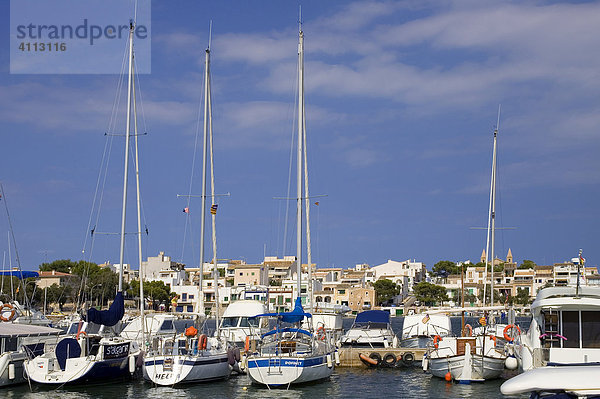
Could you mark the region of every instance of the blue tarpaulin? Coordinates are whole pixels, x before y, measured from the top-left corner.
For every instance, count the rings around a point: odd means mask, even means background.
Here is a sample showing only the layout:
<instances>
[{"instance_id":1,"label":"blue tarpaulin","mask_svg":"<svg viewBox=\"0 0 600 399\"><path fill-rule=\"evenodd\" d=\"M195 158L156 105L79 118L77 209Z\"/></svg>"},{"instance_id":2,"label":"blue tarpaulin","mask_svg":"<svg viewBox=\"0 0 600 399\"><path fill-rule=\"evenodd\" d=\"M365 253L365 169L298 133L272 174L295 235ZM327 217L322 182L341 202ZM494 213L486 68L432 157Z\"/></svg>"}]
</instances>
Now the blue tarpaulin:
<instances>
[{"instance_id":1,"label":"blue tarpaulin","mask_svg":"<svg viewBox=\"0 0 600 399\"><path fill-rule=\"evenodd\" d=\"M253 317L277 317L279 321L282 321L288 323L296 323L302 321L305 316L309 318L313 316L309 313L304 312L302 305L301 299L302 298L298 297L295 302L295 308L290 312L261 314Z\"/></svg>"},{"instance_id":2,"label":"blue tarpaulin","mask_svg":"<svg viewBox=\"0 0 600 399\"><path fill-rule=\"evenodd\" d=\"M24 271L15 270L11 271L6 271L0 272L0 275L16 277L20 279L33 278L39 277L39 273L38 272L30 271Z\"/></svg>"},{"instance_id":3,"label":"blue tarpaulin","mask_svg":"<svg viewBox=\"0 0 600 399\"><path fill-rule=\"evenodd\" d=\"M376 310L371 310L369 311L365 311L357 314L355 321L356 324L379 323L386 323L386 324L390 322L390 314L388 311Z\"/></svg>"},{"instance_id":4,"label":"blue tarpaulin","mask_svg":"<svg viewBox=\"0 0 600 399\"><path fill-rule=\"evenodd\" d=\"M122 318L124 314L124 298L122 292L118 292L113 302L108 310L100 311L94 308L89 309L87 313L87 317L86 321L107 326L113 326L119 322Z\"/></svg>"}]
</instances>

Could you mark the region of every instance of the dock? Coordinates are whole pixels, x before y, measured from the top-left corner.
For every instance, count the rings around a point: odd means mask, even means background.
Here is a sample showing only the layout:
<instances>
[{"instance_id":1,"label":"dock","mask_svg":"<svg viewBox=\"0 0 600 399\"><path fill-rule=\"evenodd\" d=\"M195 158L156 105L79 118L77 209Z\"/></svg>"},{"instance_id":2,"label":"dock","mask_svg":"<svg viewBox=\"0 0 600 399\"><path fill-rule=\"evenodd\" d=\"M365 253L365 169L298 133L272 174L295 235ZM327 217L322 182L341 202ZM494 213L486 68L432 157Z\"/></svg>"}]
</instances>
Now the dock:
<instances>
[{"instance_id":1,"label":"dock","mask_svg":"<svg viewBox=\"0 0 600 399\"><path fill-rule=\"evenodd\" d=\"M420 364L427 350L423 348L381 348L359 347L343 347L338 349L340 357L340 363L337 367L366 367L359 357L359 353L368 356L376 352L382 360L389 354L393 354L396 359L396 364L398 365L402 364L407 366ZM406 362L402 360L406 358Z\"/></svg>"}]
</instances>

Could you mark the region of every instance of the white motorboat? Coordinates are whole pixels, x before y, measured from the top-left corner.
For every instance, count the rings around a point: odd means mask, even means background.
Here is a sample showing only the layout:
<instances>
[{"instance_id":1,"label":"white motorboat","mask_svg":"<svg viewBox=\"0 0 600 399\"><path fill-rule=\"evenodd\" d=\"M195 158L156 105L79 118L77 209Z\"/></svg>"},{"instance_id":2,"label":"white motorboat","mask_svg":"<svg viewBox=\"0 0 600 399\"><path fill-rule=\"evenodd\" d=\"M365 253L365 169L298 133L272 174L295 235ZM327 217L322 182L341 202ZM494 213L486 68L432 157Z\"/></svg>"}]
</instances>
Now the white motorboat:
<instances>
[{"instance_id":1,"label":"white motorboat","mask_svg":"<svg viewBox=\"0 0 600 399\"><path fill-rule=\"evenodd\" d=\"M398 339L391 327L390 318L390 312L379 310L371 310L358 313L352 326L341 338L340 342L342 346L365 347L381 347L385 348L398 346Z\"/></svg>"},{"instance_id":2,"label":"white motorboat","mask_svg":"<svg viewBox=\"0 0 600 399\"><path fill-rule=\"evenodd\" d=\"M587 396L600 395L600 383L597 377L600 373L600 287L580 286L582 287L564 286L541 289L531 307L532 321L527 332L516 338L515 351L520 369L525 372L505 382L501 387L503 394L513 394L529 392L537 396L545 392L562 393L577 396Z\"/></svg>"},{"instance_id":3,"label":"white motorboat","mask_svg":"<svg viewBox=\"0 0 600 399\"><path fill-rule=\"evenodd\" d=\"M400 347L415 348L425 348L433 343L434 336L446 337L451 334L451 325L450 316L443 314L413 314L404 317L404 321L401 338L399 343Z\"/></svg>"},{"instance_id":4,"label":"white motorboat","mask_svg":"<svg viewBox=\"0 0 600 399\"><path fill-rule=\"evenodd\" d=\"M268 327L265 322L255 316L266 313L268 310L267 306L263 302L255 300L239 300L230 304L225 311L221 320L219 332L219 337L225 341L242 349L246 345L247 339L259 339L262 334L268 331Z\"/></svg>"},{"instance_id":5,"label":"white motorboat","mask_svg":"<svg viewBox=\"0 0 600 399\"><path fill-rule=\"evenodd\" d=\"M174 323L179 318L175 315L168 313L154 313L141 316L137 316L126 325L119 334L120 337L131 340L137 341L140 346L145 350L145 346L150 346L152 341L155 339L172 337L178 334ZM145 329L142 330L142 320L144 320Z\"/></svg>"},{"instance_id":6,"label":"white motorboat","mask_svg":"<svg viewBox=\"0 0 600 399\"><path fill-rule=\"evenodd\" d=\"M481 335L470 337L448 337L442 338L438 336L434 337L433 345L429 349L423 362L423 369L430 371L432 375L441 378L451 379L461 383L479 382L500 377L505 367L506 356L503 350L499 350L496 346L496 338L489 335Z\"/></svg>"},{"instance_id":7,"label":"white motorboat","mask_svg":"<svg viewBox=\"0 0 600 399\"><path fill-rule=\"evenodd\" d=\"M32 356L38 355L44 352L45 346L55 344L58 336L62 330L42 326L21 324L16 324L8 322L0 322L0 386L12 385L22 383L26 381L23 365L25 359Z\"/></svg>"}]
</instances>

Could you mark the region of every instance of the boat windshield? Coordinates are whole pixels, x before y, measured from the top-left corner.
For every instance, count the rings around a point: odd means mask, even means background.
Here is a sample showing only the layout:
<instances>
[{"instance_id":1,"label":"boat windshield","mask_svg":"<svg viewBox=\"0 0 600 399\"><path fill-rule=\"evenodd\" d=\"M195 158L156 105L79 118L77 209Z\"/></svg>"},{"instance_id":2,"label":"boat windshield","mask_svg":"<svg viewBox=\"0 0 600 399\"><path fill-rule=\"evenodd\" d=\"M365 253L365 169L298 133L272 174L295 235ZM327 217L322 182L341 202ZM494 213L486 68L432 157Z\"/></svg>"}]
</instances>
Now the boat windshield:
<instances>
[{"instance_id":1,"label":"boat windshield","mask_svg":"<svg viewBox=\"0 0 600 399\"><path fill-rule=\"evenodd\" d=\"M221 326L222 328L235 327L237 327L240 318L238 317L224 317Z\"/></svg>"},{"instance_id":2,"label":"boat windshield","mask_svg":"<svg viewBox=\"0 0 600 399\"><path fill-rule=\"evenodd\" d=\"M240 327L259 327L260 322L259 318L255 318L241 317Z\"/></svg>"}]
</instances>

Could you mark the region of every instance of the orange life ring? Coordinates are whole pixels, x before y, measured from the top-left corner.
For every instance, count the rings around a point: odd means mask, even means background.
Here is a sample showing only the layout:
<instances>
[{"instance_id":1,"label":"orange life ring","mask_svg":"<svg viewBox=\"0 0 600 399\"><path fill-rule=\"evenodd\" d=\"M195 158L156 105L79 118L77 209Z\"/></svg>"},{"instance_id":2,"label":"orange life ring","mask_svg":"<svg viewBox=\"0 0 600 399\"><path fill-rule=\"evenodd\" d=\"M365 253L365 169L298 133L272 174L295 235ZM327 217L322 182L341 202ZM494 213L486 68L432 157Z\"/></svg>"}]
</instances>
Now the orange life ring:
<instances>
[{"instance_id":1,"label":"orange life ring","mask_svg":"<svg viewBox=\"0 0 600 399\"><path fill-rule=\"evenodd\" d=\"M246 336L244 350L246 351L244 352L249 352L250 346L250 336Z\"/></svg>"},{"instance_id":2,"label":"orange life ring","mask_svg":"<svg viewBox=\"0 0 600 399\"><path fill-rule=\"evenodd\" d=\"M514 329L515 327L518 333L517 335L521 335L521 331L519 327L515 324L510 324L505 327L503 331L504 338L509 342L511 342L515 339L510 335L509 336L508 331Z\"/></svg>"},{"instance_id":3,"label":"orange life ring","mask_svg":"<svg viewBox=\"0 0 600 399\"><path fill-rule=\"evenodd\" d=\"M441 336L440 335L436 335L433 340L433 344L436 349L438 349L439 345L438 342L442 341L443 340Z\"/></svg>"},{"instance_id":4,"label":"orange life ring","mask_svg":"<svg viewBox=\"0 0 600 399\"><path fill-rule=\"evenodd\" d=\"M7 322L13 320L16 314L16 310L14 308L11 304L6 303L5 302L0 309L0 320ZM2 313L8 312L6 311L10 310L10 314L8 317L4 317Z\"/></svg>"},{"instance_id":5,"label":"orange life ring","mask_svg":"<svg viewBox=\"0 0 600 399\"><path fill-rule=\"evenodd\" d=\"M325 326L319 326L321 327L317 328L317 334L319 339L321 340L325 340L326 336L326 331L324 327Z\"/></svg>"},{"instance_id":6,"label":"orange life ring","mask_svg":"<svg viewBox=\"0 0 600 399\"><path fill-rule=\"evenodd\" d=\"M495 347L496 345L497 337L495 335L491 335L489 336L492 341L493 341Z\"/></svg>"},{"instance_id":7,"label":"orange life ring","mask_svg":"<svg viewBox=\"0 0 600 399\"><path fill-rule=\"evenodd\" d=\"M465 336L471 337L473 334L473 329L471 325L469 324L465 324L462 332L464 336L465 329L468 329L468 335Z\"/></svg>"},{"instance_id":8,"label":"orange life ring","mask_svg":"<svg viewBox=\"0 0 600 399\"><path fill-rule=\"evenodd\" d=\"M82 334L86 336L88 335L86 331L78 331L76 335L76 339L79 340L79 336Z\"/></svg>"},{"instance_id":9,"label":"orange life ring","mask_svg":"<svg viewBox=\"0 0 600 399\"><path fill-rule=\"evenodd\" d=\"M207 347L207 335L205 334L201 334L198 339L198 349L201 350L205 350Z\"/></svg>"}]
</instances>

